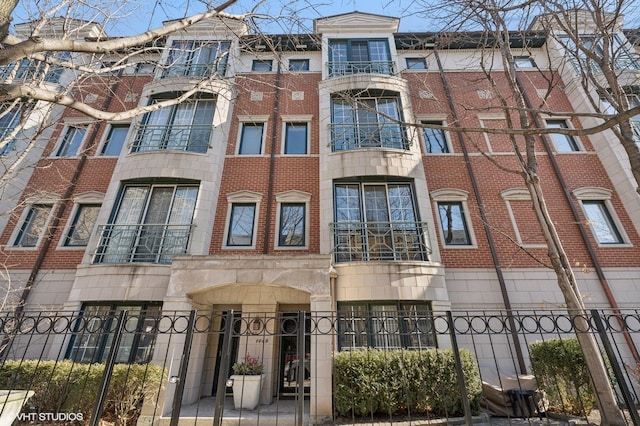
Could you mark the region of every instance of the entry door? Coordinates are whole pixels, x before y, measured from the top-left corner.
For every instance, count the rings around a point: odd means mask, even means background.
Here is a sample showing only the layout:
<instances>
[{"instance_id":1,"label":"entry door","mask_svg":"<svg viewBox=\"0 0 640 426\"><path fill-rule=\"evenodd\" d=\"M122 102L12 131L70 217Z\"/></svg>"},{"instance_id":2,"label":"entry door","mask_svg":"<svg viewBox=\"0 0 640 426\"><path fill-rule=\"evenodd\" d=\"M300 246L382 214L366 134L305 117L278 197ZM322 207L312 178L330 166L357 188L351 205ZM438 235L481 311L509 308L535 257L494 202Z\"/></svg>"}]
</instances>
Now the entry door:
<instances>
[{"instance_id":1,"label":"entry door","mask_svg":"<svg viewBox=\"0 0 640 426\"><path fill-rule=\"evenodd\" d=\"M241 324L240 317L241 319L241 312L234 312L234 319L232 327L232 336L226 336L224 332L226 325L227 312L225 310L222 314L220 329L220 333L218 342L214 372L212 395L215 396L217 392L217 384L220 377L220 371L222 356L222 350L225 339L231 338L231 353L228 361L227 370L231 376L232 372L231 367L237 358L238 354L240 328ZM230 393L232 388L227 388L225 393ZM226 381L227 377L222 379Z\"/></svg>"},{"instance_id":2,"label":"entry door","mask_svg":"<svg viewBox=\"0 0 640 426\"><path fill-rule=\"evenodd\" d=\"M298 313L283 313L280 319L280 333L281 333L279 378L281 394L292 394L298 391L298 369L304 367L304 372L303 376L305 393L309 393L311 368L310 339L310 319L308 315L305 318L305 351L304 360L299 360L298 353L297 337L298 329Z\"/></svg>"}]
</instances>

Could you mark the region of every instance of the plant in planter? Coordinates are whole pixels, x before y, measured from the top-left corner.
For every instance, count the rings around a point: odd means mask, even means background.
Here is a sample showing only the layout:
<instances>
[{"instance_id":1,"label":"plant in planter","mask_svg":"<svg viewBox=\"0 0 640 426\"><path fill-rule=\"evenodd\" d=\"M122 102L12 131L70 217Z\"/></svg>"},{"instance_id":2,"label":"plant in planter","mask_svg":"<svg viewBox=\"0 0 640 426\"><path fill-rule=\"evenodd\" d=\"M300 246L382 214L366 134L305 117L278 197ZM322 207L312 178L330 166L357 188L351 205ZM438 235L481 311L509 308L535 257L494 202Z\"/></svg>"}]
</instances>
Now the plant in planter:
<instances>
[{"instance_id":1,"label":"plant in planter","mask_svg":"<svg viewBox=\"0 0 640 426\"><path fill-rule=\"evenodd\" d=\"M232 369L234 374L230 377L233 381L232 385L234 400L234 405L236 409L255 409L259 403L262 378L263 366L258 357L252 357L247 353L242 361L233 364Z\"/></svg>"}]
</instances>

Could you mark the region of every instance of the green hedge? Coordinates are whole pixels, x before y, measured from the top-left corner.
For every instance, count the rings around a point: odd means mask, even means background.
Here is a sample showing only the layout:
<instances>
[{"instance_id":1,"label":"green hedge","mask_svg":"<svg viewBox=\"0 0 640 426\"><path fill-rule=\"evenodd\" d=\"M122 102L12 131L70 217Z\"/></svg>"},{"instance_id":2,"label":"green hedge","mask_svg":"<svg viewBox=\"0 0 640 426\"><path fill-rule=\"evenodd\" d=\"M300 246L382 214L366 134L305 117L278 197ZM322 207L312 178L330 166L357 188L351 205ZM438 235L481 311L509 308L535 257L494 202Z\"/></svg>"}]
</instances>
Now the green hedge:
<instances>
[{"instance_id":1,"label":"green hedge","mask_svg":"<svg viewBox=\"0 0 640 426\"><path fill-rule=\"evenodd\" d=\"M463 415L463 405L459 389L452 350L430 350L422 351L400 350L370 350L344 351L334 355L334 390L335 406L339 415L369 416L376 413L392 414L409 412L414 413L426 413L446 417ZM469 400L473 411L478 413L482 387L478 368L473 356L469 351L464 350L460 352Z\"/></svg>"},{"instance_id":2,"label":"green hedge","mask_svg":"<svg viewBox=\"0 0 640 426\"><path fill-rule=\"evenodd\" d=\"M549 411L563 412L578 415L587 415L595 405L596 399L590 380L589 372L580 345L576 338L558 339L536 342L529 345L532 372L536 376L540 389L544 390L550 404Z\"/></svg>"},{"instance_id":3,"label":"green hedge","mask_svg":"<svg viewBox=\"0 0 640 426\"><path fill-rule=\"evenodd\" d=\"M36 360L14 361L5 361L0 370L0 389L13 389L32 390L36 393L28 400L22 412L32 412L30 408L38 413L82 413L85 423L89 421L99 391L99 387L105 365L75 363L69 360L59 361L40 361ZM114 368L104 405L103 418L119 425L134 424L141 411L143 400L154 401L165 382L166 377L163 367L152 364L117 364Z\"/></svg>"}]
</instances>

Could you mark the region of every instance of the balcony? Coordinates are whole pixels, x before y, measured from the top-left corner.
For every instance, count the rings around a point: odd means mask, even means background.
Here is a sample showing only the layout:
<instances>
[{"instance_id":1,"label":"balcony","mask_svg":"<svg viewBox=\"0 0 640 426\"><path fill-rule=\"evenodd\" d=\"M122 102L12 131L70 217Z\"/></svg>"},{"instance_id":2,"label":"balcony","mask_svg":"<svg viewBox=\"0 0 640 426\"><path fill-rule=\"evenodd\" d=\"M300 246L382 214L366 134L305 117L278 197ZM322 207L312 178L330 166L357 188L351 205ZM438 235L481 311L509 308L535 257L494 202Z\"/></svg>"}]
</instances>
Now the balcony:
<instances>
[{"instance_id":1,"label":"balcony","mask_svg":"<svg viewBox=\"0 0 640 426\"><path fill-rule=\"evenodd\" d=\"M163 71L158 75L157 79L184 77L209 77L216 74L221 77L225 75L227 66L226 61L218 63L194 64L172 64L161 70Z\"/></svg>"},{"instance_id":2,"label":"balcony","mask_svg":"<svg viewBox=\"0 0 640 426\"><path fill-rule=\"evenodd\" d=\"M150 224L132 224L128 225L108 224L99 227L100 241L94 253L94 264L113 263L117 264L141 262L146 262L158 264L169 264L173 255L186 254L189 240L194 226L190 224L184 225Z\"/></svg>"},{"instance_id":3,"label":"balcony","mask_svg":"<svg viewBox=\"0 0 640 426\"><path fill-rule=\"evenodd\" d=\"M131 152L138 152L161 151L166 150L202 153L206 153L213 125L146 125L144 124L137 127L136 136L131 148Z\"/></svg>"},{"instance_id":4,"label":"balcony","mask_svg":"<svg viewBox=\"0 0 640 426\"><path fill-rule=\"evenodd\" d=\"M331 138L331 146L332 152L370 148L388 148L405 150L409 149L409 143L405 127L395 123L374 123L372 124L330 124Z\"/></svg>"},{"instance_id":5,"label":"balcony","mask_svg":"<svg viewBox=\"0 0 640 426\"><path fill-rule=\"evenodd\" d=\"M338 222L330 224L333 234L334 246L332 251L336 262L375 261L428 261L431 252L426 223L422 222Z\"/></svg>"},{"instance_id":6,"label":"balcony","mask_svg":"<svg viewBox=\"0 0 640 426\"><path fill-rule=\"evenodd\" d=\"M391 75L395 74L394 64L393 61L366 61L360 62L348 61L342 61L338 62L328 62L328 77L333 78L347 75L362 74L378 74Z\"/></svg>"}]
</instances>

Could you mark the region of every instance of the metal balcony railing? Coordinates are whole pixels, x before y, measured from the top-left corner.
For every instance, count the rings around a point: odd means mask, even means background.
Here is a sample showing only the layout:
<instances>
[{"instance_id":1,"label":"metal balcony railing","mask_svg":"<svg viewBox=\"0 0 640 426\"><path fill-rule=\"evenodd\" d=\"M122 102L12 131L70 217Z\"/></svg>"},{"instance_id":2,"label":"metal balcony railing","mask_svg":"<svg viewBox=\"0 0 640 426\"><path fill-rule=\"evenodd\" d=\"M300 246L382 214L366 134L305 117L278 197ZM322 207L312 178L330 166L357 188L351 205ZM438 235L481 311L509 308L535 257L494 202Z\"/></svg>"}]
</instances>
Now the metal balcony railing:
<instances>
[{"instance_id":1,"label":"metal balcony railing","mask_svg":"<svg viewBox=\"0 0 640 426\"><path fill-rule=\"evenodd\" d=\"M221 77L225 75L227 66L226 61L221 61L216 63L196 64L172 64L163 69L157 78L159 79L181 77L209 77L216 74Z\"/></svg>"},{"instance_id":2,"label":"metal balcony railing","mask_svg":"<svg viewBox=\"0 0 640 426\"><path fill-rule=\"evenodd\" d=\"M129 224L125 225L115 224L107 224L99 227L100 239L94 254L94 263L122 263L145 262L164 264L170 263L172 255L187 254L189 241L194 226L190 224L184 225L150 224Z\"/></svg>"},{"instance_id":3,"label":"metal balcony railing","mask_svg":"<svg viewBox=\"0 0 640 426\"><path fill-rule=\"evenodd\" d=\"M131 152L140 152L169 150L201 153L205 153L209 145L209 141L213 125L144 125L138 125L135 133L136 135L131 148Z\"/></svg>"},{"instance_id":4,"label":"metal balcony railing","mask_svg":"<svg viewBox=\"0 0 640 426\"><path fill-rule=\"evenodd\" d=\"M332 230L334 243L332 251L336 262L367 261L427 261L431 253L427 228L427 224L423 222L336 222L330 224Z\"/></svg>"},{"instance_id":5,"label":"metal balcony railing","mask_svg":"<svg viewBox=\"0 0 640 426\"><path fill-rule=\"evenodd\" d=\"M372 124L330 124L331 136L331 148L333 152L339 151L360 149L367 148L380 148L409 149L409 143L405 127L395 123L374 123Z\"/></svg>"},{"instance_id":6,"label":"metal balcony railing","mask_svg":"<svg viewBox=\"0 0 640 426\"><path fill-rule=\"evenodd\" d=\"M330 78L356 74L378 74L391 75L395 74L394 64L393 61L364 61L360 62L350 61L340 61L338 62L328 62L328 75Z\"/></svg>"}]
</instances>

